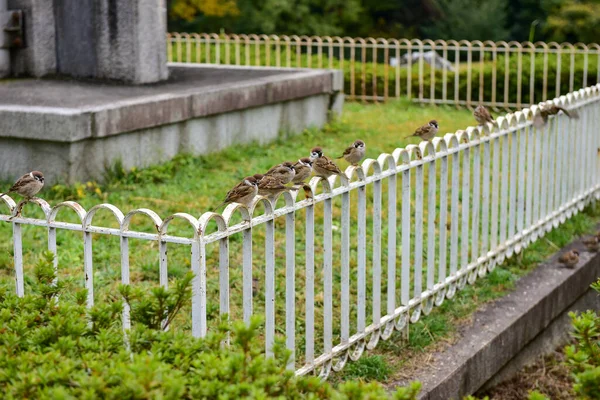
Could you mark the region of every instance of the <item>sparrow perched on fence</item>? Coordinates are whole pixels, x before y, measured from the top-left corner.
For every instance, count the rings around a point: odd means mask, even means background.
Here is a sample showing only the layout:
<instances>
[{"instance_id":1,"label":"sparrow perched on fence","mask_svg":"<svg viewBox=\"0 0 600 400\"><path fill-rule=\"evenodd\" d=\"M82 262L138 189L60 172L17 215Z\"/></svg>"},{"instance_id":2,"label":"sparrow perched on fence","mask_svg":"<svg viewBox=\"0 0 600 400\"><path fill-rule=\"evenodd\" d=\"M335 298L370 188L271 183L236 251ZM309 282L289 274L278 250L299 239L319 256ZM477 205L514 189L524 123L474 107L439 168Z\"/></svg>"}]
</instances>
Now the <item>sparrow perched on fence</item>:
<instances>
[{"instance_id":1,"label":"sparrow perched on fence","mask_svg":"<svg viewBox=\"0 0 600 400\"><path fill-rule=\"evenodd\" d=\"M277 197L279 195L285 191L289 191L291 188L285 186L277 176L273 175L265 175L260 179L258 181L258 193L259 195L267 197L270 201L274 201ZM261 175L259 173L253 176L256 177Z\"/></svg>"},{"instance_id":2,"label":"sparrow perched on fence","mask_svg":"<svg viewBox=\"0 0 600 400\"><path fill-rule=\"evenodd\" d=\"M295 171L294 166L291 162L284 162L280 164L275 166L274 166L263 175L275 176L282 184L286 184L292 181L295 175Z\"/></svg>"},{"instance_id":3,"label":"sparrow perched on fence","mask_svg":"<svg viewBox=\"0 0 600 400\"><path fill-rule=\"evenodd\" d=\"M42 173L38 171L33 171L28 174L24 175L16 181L6 193L0 193L0 198L5 194L12 193L16 193L22 196L27 199L31 199L43 188L44 184L44 177Z\"/></svg>"},{"instance_id":4,"label":"sparrow perched on fence","mask_svg":"<svg viewBox=\"0 0 600 400\"><path fill-rule=\"evenodd\" d=\"M420 127L415 130L414 134L405 137L405 139L416 136L422 139L427 141L431 141L435 137L437 133L439 128L438 124L436 120L430 120L429 123Z\"/></svg>"},{"instance_id":5,"label":"sparrow perched on fence","mask_svg":"<svg viewBox=\"0 0 600 400\"><path fill-rule=\"evenodd\" d=\"M495 122L491 115L485 106L481 105L478 105L475 109L473 113L473 115L475 119L479 125L484 125L488 123L493 123Z\"/></svg>"},{"instance_id":6,"label":"sparrow perched on fence","mask_svg":"<svg viewBox=\"0 0 600 400\"><path fill-rule=\"evenodd\" d=\"M293 165L295 171L295 175L292 181L294 184L298 184L302 183L309 178L312 172L312 168L313 162L310 158L304 157L300 159L299 158L298 162Z\"/></svg>"},{"instance_id":7,"label":"sparrow perched on fence","mask_svg":"<svg viewBox=\"0 0 600 400\"><path fill-rule=\"evenodd\" d=\"M339 159L344 158L348 162L353 165L357 165L362 159L365 155L366 149L365 143L361 140L356 140L352 145L345 149L342 155L336 158Z\"/></svg>"},{"instance_id":8,"label":"sparrow perched on fence","mask_svg":"<svg viewBox=\"0 0 600 400\"><path fill-rule=\"evenodd\" d=\"M579 261L579 252L575 250L573 250L565 253L560 256L558 260L561 264L565 265L568 268L574 268L577 264Z\"/></svg>"},{"instance_id":9,"label":"sparrow perched on fence","mask_svg":"<svg viewBox=\"0 0 600 400\"><path fill-rule=\"evenodd\" d=\"M600 241L598 237L597 236L593 236L582 240L583 244L585 245L587 250L590 252L598 252L600 249Z\"/></svg>"},{"instance_id":10,"label":"sparrow perched on fence","mask_svg":"<svg viewBox=\"0 0 600 400\"><path fill-rule=\"evenodd\" d=\"M338 166L330 159L328 157L324 156L321 147L314 147L311 151L310 159L313 161L313 170L316 175L326 179L333 175L342 175L342 173Z\"/></svg>"},{"instance_id":11,"label":"sparrow perched on fence","mask_svg":"<svg viewBox=\"0 0 600 400\"><path fill-rule=\"evenodd\" d=\"M250 207L253 199L258 193L257 180L254 176L250 176L245 178L228 192L224 201L212 210L214 211L220 207L227 204L235 202Z\"/></svg>"},{"instance_id":12,"label":"sparrow perched on fence","mask_svg":"<svg viewBox=\"0 0 600 400\"><path fill-rule=\"evenodd\" d=\"M533 123L536 128L540 128L546 125L550 115L556 115L561 111L570 118L576 119L579 117L578 113L574 110L569 111L562 107L553 104L549 105L543 104L540 107L540 113L534 117Z\"/></svg>"}]
</instances>

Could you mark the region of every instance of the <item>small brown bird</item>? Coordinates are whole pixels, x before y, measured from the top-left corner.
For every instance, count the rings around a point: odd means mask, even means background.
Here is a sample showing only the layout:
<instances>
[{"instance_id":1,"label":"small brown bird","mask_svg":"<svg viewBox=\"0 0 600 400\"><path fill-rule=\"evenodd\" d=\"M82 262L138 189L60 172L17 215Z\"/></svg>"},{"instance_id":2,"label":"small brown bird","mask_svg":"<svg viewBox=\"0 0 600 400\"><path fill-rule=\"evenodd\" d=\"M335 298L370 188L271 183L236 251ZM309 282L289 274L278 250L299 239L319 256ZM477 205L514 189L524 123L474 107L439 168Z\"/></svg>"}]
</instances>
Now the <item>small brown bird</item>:
<instances>
[{"instance_id":1,"label":"small brown bird","mask_svg":"<svg viewBox=\"0 0 600 400\"><path fill-rule=\"evenodd\" d=\"M249 208L253 199L258 193L257 180L254 176L250 176L245 178L228 192L224 201L212 210L213 212L221 206L235 202L235 203L239 203Z\"/></svg>"},{"instance_id":2,"label":"small brown bird","mask_svg":"<svg viewBox=\"0 0 600 400\"><path fill-rule=\"evenodd\" d=\"M435 137L437 133L439 128L438 124L436 120L431 120L429 123L420 127L415 130L414 134L405 137L404 139L417 136L426 141L431 141Z\"/></svg>"},{"instance_id":3,"label":"small brown bird","mask_svg":"<svg viewBox=\"0 0 600 400\"><path fill-rule=\"evenodd\" d=\"M357 165L362 159L365 155L366 149L365 143L361 140L356 140L352 145L345 149L344 153L339 157L336 158L338 159L344 158L348 162L353 165Z\"/></svg>"},{"instance_id":4,"label":"small brown bird","mask_svg":"<svg viewBox=\"0 0 600 400\"><path fill-rule=\"evenodd\" d=\"M256 179L257 183L258 184L262 179L265 175L263 174L257 174L259 173L255 174L252 176Z\"/></svg>"},{"instance_id":5,"label":"small brown bird","mask_svg":"<svg viewBox=\"0 0 600 400\"><path fill-rule=\"evenodd\" d=\"M563 264L568 268L573 268L576 266L579 261L579 252L575 250L573 250L565 253L560 256L558 260L561 264Z\"/></svg>"},{"instance_id":6,"label":"small brown bird","mask_svg":"<svg viewBox=\"0 0 600 400\"><path fill-rule=\"evenodd\" d=\"M562 107L558 106L554 104L548 105L544 104L540 106L540 113L534 117L533 123L536 128L540 128L546 125L550 115L557 115L561 111L570 118L579 119L578 113L574 110L569 111Z\"/></svg>"},{"instance_id":7,"label":"small brown bird","mask_svg":"<svg viewBox=\"0 0 600 400\"><path fill-rule=\"evenodd\" d=\"M291 162L284 162L280 164L275 166L274 166L263 175L267 175L276 177L282 184L286 184L292 181L295 175L295 171L294 166Z\"/></svg>"},{"instance_id":8,"label":"small brown bird","mask_svg":"<svg viewBox=\"0 0 600 400\"><path fill-rule=\"evenodd\" d=\"M316 175L326 179L333 175L342 175L342 173L338 166L330 159L328 157L324 156L321 147L315 147L311 150L311 154L310 158L313 162L313 170Z\"/></svg>"},{"instance_id":9,"label":"small brown bird","mask_svg":"<svg viewBox=\"0 0 600 400\"><path fill-rule=\"evenodd\" d=\"M14 185L12 185L8 192L0 194L0 198L5 194L12 193L16 193L23 197L27 199L31 199L43 188L44 184L44 177L42 173L38 171L33 171L28 174L24 175L19 179L18 179Z\"/></svg>"},{"instance_id":10,"label":"small brown bird","mask_svg":"<svg viewBox=\"0 0 600 400\"><path fill-rule=\"evenodd\" d=\"M285 191L289 191L291 189L283 185L278 177L271 175L264 175L258 182L258 194L267 197L270 201L274 201L277 197L279 195Z\"/></svg>"},{"instance_id":11,"label":"small brown bird","mask_svg":"<svg viewBox=\"0 0 600 400\"><path fill-rule=\"evenodd\" d=\"M488 123L493 123L495 122L491 115L485 106L481 105L478 105L475 109L473 113L473 115L479 125L485 125Z\"/></svg>"},{"instance_id":12,"label":"small brown bird","mask_svg":"<svg viewBox=\"0 0 600 400\"><path fill-rule=\"evenodd\" d=\"M312 172L312 167L313 163L311 159L307 157L302 157L304 158L299 159L297 163L293 167L295 171L295 175L292 181L294 184L298 184L302 183L309 178Z\"/></svg>"},{"instance_id":13,"label":"small brown bird","mask_svg":"<svg viewBox=\"0 0 600 400\"><path fill-rule=\"evenodd\" d=\"M582 240L583 243L586 247L589 252L598 252L600 249L600 241L597 236L591 236L593 237L586 238Z\"/></svg>"}]
</instances>

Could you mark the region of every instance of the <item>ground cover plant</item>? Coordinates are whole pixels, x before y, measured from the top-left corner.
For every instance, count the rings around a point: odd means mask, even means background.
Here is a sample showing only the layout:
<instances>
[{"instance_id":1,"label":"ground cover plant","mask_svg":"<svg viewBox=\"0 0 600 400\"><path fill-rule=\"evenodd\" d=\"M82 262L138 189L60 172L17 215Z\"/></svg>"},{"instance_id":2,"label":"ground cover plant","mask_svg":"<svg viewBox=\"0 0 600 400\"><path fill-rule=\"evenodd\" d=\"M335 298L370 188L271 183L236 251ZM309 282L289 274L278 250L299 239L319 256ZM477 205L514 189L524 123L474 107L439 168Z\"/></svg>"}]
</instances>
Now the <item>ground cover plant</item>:
<instances>
[{"instance_id":1,"label":"ground cover plant","mask_svg":"<svg viewBox=\"0 0 600 400\"><path fill-rule=\"evenodd\" d=\"M358 381L345 383L335 388L316 377L295 377L293 371L285 370L289 353L281 343L274 348L274 358L267 358L257 340L260 319L253 319L249 325L223 323L204 340L196 339L174 329L164 332L154 322L163 318L172 319L181 309L182 299L189 301L191 294L191 273L176 281L170 289L156 288L149 292L124 286L107 301L87 311L85 304L85 290L66 292L64 282L54 285L53 254L47 252L40 256L34 270L29 293L22 299L4 287L0 292L0 391L5 399L37 398L42 399L94 398L99 399L236 399L240 398L385 399L415 400L419 384L390 393L378 384ZM130 304L133 328L124 335L119 316L125 300ZM58 295L69 298L56 302ZM224 341L230 341L230 347L223 346Z\"/></svg>"}]
</instances>

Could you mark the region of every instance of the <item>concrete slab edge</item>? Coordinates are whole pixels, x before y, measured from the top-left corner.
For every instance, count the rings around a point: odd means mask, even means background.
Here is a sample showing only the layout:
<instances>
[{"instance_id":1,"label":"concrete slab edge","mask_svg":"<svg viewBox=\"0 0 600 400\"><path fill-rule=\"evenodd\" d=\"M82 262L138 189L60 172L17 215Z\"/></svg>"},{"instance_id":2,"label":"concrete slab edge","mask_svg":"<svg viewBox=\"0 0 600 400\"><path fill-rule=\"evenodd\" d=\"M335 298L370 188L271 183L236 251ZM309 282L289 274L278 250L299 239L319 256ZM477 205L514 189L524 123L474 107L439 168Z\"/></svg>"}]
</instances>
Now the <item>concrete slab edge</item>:
<instances>
[{"instance_id":1,"label":"concrete slab edge","mask_svg":"<svg viewBox=\"0 0 600 400\"><path fill-rule=\"evenodd\" d=\"M341 90L340 81L341 71L331 70L292 69L294 73L281 76L277 75L259 78L250 82L237 82L230 87L219 85L204 87L199 91L192 88L184 93L143 96L100 106L71 109L56 107L0 106L0 114L3 118L0 124L0 130L7 133L3 137L61 142L74 142L90 138L103 137L185 121L195 118L199 118L324 94L334 96ZM200 69L205 68L214 68L214 65L183 64L169 64L173 66ZM34 121L29 125L25 125L32 129L23 129L23 124L27 121ZM53 128L56 123L58 129L47 129ZM14 129L19 125L22 129ZM75 129L65 129L71 126ZM40 131L40 127L46 128Z\"/></svg>"},{"instance_id":2,"label":"concrete slab edge","mask_svg":"<svg viewBox=\"0 0 600 400\"><path fill-rule=\"evenodd\" d=\"M513 292L487 305L481 310L475 313L472 325L464 329L458 342L443 351L435 354L430 365L418 371L410 378L394 383L392 387L405 385L409 382L417 380L423 384L419 399L438 400L460 399L477 391L513 360L557 319L573 308L577 301L588 293L590 284L596 281L600 274L600 254L586 252L583 244L578 239L553 256L529 274L518 281ZM558 262L559 254L570 249L578 249L581 255L579 265L573 271L562 267Z\"/></svg>"}]
</instances>

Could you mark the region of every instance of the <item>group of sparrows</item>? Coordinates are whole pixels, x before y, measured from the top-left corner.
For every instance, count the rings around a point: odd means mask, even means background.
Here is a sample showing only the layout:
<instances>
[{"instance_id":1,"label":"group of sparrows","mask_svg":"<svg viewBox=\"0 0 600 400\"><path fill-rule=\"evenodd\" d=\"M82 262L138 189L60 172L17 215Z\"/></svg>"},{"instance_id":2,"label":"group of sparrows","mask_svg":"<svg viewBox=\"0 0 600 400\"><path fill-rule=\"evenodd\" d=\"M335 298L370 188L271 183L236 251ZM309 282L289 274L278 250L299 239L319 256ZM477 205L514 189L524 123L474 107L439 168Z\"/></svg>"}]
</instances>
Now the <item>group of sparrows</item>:
<instances>
[{"instance_id":1,"label":"group of sparrows","mask_svg":"<svg viewBox=\"0 0 600 400\"><path fill-rule=\"evenodd\" d=\"M579 261L579 257L580 253L576 250L571 250L564 253L559 257L558 261L562 264L569 268L574 268ZM600 251L600 231L594 235L590 237L582 239L582 242L585 246L588 252L592 252L594 253Z\"/></svg>"},{"instance_id":2,"label":"group of sparrows","mask_svg":"<svg viewBox=\"0 0 600 400\"><path fill-rule=\"evenodd\" d=\"M550 115L556 115L561 111L570 118L578 119L578 114L573 110L569 111L562 107L552 104L551 105L543 104L539 107L540 112L533 118L533 126L539 129L546 125ZM478 105L474 110L473 115L479 125L485 125L488 123L495 123L495 122L487 108L482 105Z\"/></svg>"},{"instance_id":3,"label":"group of sparrows","mask_svg":"<svg viewBox=\"0 0 600 400\"><path fill-rule=\"evenodd\" d=\"M232 203L238 203L249 207L257 195L265 196L272 202L284 191L297 190L305 185L305 181L313 174L326 179L333 175L341 175L342 171L330 158L324 155L321 147L314 147L310 152L310 156L301 158L295 163L287 161L274 166L263 174L256 174L246 177L227 193L224 201L216 207L213 211L224 205ZM356 165L364 158L366 151L365 143L361 140L357 140L349 147L337 159L343 158L352 165Z\"/></svg>"}]
</instances>

